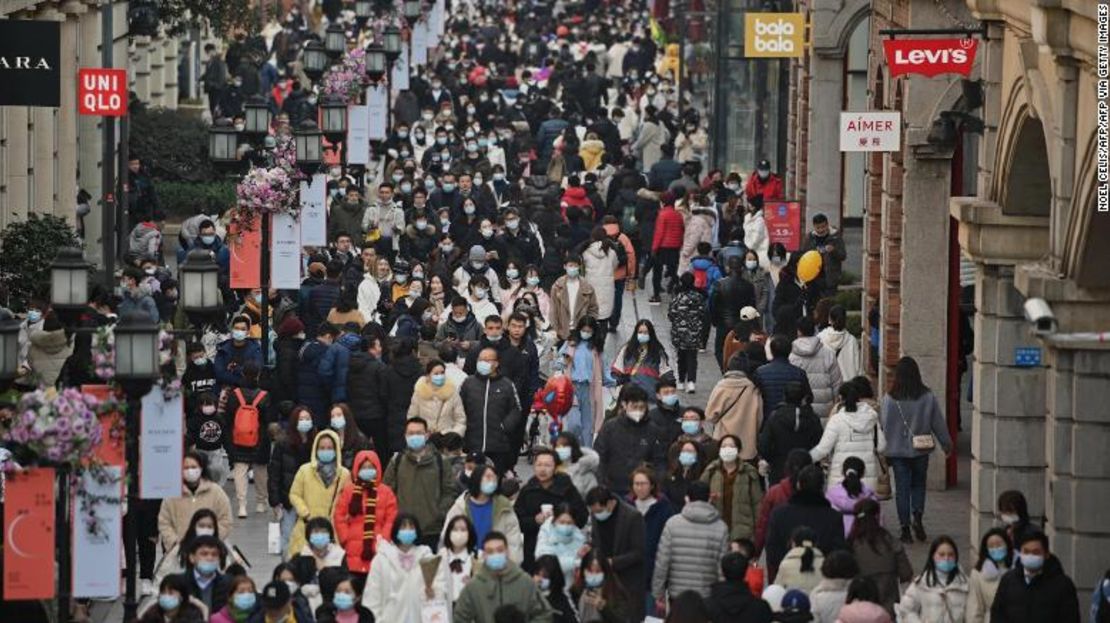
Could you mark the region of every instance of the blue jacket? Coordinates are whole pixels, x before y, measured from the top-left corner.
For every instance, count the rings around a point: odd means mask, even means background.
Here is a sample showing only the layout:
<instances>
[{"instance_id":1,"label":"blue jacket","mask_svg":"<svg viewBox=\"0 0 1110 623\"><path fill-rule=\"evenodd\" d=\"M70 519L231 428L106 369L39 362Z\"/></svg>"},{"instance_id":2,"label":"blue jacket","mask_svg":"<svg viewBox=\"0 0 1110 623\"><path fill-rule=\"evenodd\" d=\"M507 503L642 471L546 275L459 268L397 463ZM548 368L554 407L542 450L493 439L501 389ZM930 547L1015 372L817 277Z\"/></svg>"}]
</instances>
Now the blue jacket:
<instances>
[{"instance_id":1,"label":"blue jacket","mask_svg":"<svg viewBox=\"0 0 1110 623\"><path fill-rule=\"evenodd\" d=\"M177 260L179 266L185 262L187 257L188 252L194 249L198 249L211 251L214 255L214 260L219 268L219 275L224 276L229 275L230 265L230 252L228 247L217 237L213 244L209 245L204 244L198 236L185 247L179 247L176 252Z\"/></svg>"},{"instance_id":2,"label":"blue jacket","mask_svg":"<svg viewBox=\"0 0 1110 623\"><path fill-rule=\"evenodd\" d=\"M255 361L260 368L262 364L262 354L259 341L254 339L247 339L242 347L235 347L233 339L227 339L218 345L214 362L215 374L218 390L230 386L238 387L242 385L243 381L242 369L244 364L249 361ZM235 367L229 367L234 361Z\"/></svg>"},{"instance_id":3,"label":"blue jacket","mask_svg":"<svg viewBox=\"0 0 1110 623\"><path fill-rule=\"evenodd\" d=\"M363 340L358 334L344 333L335 343L331 345L321 359L319 364L318 371L320 381L331 389L331 403L347 402L347 379L349 363L351 353L359 348Z\"/></svg>"},{"instance_id":4,"label":"blue jacket","mask_svg":"<svg viewBox=\"0 0 1110 623\"><path fill-rule=\"evenodd\" d=\"M314 335L317 328L327 317L339 296L340 292L340 284L336 281L329 280L312 288L308 295L307 307L302 318L307 329Z\"/></svg>"},{"instance_id":5,"label":"blue jacket","mask_svg":"<svg viewBox=\"0 0 1110 623\"><path fill-rule=\"evenodd\" d=\"M541 123L538 129L536 139L536 144L540 151L541 158L546 158L551 155L554 141L568 126L568 122L562 119L553 118L545 120Z\"/></svg>"},{"instance_id":6,"label":"blue jacket","mask_svg":"<svg viewBox=\"0 0 1110 623\"><path fill-rule=\"evenodd\" d=\"M306 342L301 348L298 354L296 370L296 398L299 403L305 405L313 415L315 422L327 422L327 407L329 403L329 395L319 373L320 362L328 351L329 346L314 339Z\"/></svg>"},{"instance_id":7,"label":"blue jacket","mask_svg":"<svg viewBox=\"0 0 1110 623\"><path fill-rule=\"evenodd\" d=\"M660 492L657 497L657 501L652 505L644 516L645 528L645 568L654 569L660 538L665 525L670 518L676 514L676 510L667 497ZM629 505L635 507L635 497L632 493L625 498ZM646 588L650 588L650 577Z\"/></svg>"},{"instance_id":8,"label":"blue jacket","mask_svg":"<svg viewBox=\"0 0 1110 623\"><path fill-rule=\"evenodd\" d=\"M786 357L776 357L769 362L756 369L753 379L763 398L764 421L768 420L777 406L783 402L784 388L787 383L796 381L802 384L806 404L812 403L813 397L806 373L801 368L790 363Z\"/></svg>"},{"instance_id":9,"label":"blue jacket","mask_svg":"<svg viewBox=\"0 0 1110 623\"><path fill-rule=\"evenodd\" d=\"M142 294L135 296L128 292L125 292L118 307L117 312L120 317L130 313L136 313L148 316L150 320L155 323L160 322L160 315L158 311L157 305L152 297L148 294Z\"/></svg>"}]
</instances>

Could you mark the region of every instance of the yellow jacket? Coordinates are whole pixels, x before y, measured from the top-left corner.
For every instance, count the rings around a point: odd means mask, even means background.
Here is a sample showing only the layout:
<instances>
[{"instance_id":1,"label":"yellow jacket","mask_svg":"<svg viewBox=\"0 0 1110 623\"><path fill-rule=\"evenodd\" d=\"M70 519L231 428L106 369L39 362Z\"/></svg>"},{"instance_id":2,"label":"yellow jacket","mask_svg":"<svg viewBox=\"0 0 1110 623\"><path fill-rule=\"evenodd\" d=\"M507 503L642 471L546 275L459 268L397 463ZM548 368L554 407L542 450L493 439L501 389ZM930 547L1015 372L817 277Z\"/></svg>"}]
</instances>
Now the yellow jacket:
<instances>
[{"instance_id":1,"label":"yellow jacket","mask_svg":"<svg viewBox=\"0 0 1110 623\"><path fill-rule=\"evenodd\" d=\"M342 451L340 438L335 431L328 429L319 432L314 439L310 461L299 468L290 487L289 499L297 514L297 520L291 535L288 550L290 557L300 554L306 543L304 531L306 521L313 517L323 517L331 521L336 501L340 492L351 479L349 471L341 464ZM325 485L318 471L317 454L317 447L321 439L326 436L334 441L336 452L336 475L330 486Z\"/></svg>"},{"instance_id":2,"label":"yellow jacket","mask_svg":"<svg viewBox=\"0 0 1110 623\"><path fill-rule=\"evenodd\" d=\"M589 172L595 171L601 165L602 157L605 152L605 146L602 141L594 139L586 139L581 144L579 154L583 161L585 170Z\"/></svg>"}]
</instances>

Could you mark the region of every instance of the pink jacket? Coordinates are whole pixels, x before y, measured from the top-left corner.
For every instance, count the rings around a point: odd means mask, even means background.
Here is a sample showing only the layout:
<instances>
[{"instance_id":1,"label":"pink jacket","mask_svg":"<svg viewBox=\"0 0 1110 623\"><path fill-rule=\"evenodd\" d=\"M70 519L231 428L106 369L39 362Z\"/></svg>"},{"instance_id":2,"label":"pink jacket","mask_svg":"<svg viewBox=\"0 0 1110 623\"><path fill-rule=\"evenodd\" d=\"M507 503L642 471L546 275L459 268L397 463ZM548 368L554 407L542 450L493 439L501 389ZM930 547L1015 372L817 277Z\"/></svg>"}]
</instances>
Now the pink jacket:
<instances>
[{"instance_id":1,"label":"pink jacket","mask_svg":"<svg viewBox=\"0 0 1110 623\"><path fill-rule=\"evenodd\" d=\"M881 606L874 603L863 601L856 601L842 607L835 623L893 623L890 614Z\"/></svg>"},{"instance_id":2,"label":"pink jacket","mask_svg":"<svg viewBox=\"0 0 1110 623\"><path fill-rule=\"evenodd\" d=\"M846 539L855 520L854 509L856 504L861 500L868 498L879 501L873 489L862 483L862 491L858 497L852 498L841 483L827 488L826 497L834 509L842 514Z\"/></svg>"}]
</instances>

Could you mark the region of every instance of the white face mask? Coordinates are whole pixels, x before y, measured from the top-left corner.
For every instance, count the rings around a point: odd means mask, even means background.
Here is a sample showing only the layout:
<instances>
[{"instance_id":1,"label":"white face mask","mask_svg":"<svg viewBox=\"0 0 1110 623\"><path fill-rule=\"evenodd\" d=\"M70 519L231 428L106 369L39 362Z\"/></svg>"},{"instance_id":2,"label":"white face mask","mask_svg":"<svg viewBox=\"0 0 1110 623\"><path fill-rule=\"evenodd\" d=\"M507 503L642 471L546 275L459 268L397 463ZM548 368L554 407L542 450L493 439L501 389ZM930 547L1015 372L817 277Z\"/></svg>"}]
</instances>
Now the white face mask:
<instances>
[{"instance_id":1,"label":"white face mask","mask_svg":"<svg viewBox=\"0 0 1110 623\"><path fill-rule=\"evenodd\" d=\"M465 547L469 541L469 533L465 530L452 530L450 534L450 539L451 543L454 547L461 548Z\"/></svg>"},{"instance_id":2,"label":"white face mask","mask_svg":"<svg viewBox=\"0 0 1110 623\"><path fill-rule=\"evenodd\" d=\"M721 447L719 450L719 456L723 462L732 462L736 460L738 456L738 448L732 447Z\"/></svg>"},{"instance_id":3,"label":"white face mask","mask_svg":"<svg viewBox=\"0 0 1110 623\"><path fill-rule=\"evenodd\" d=\"M644 412L639 410L630 410L626 411L626 415L635 422L639 422L644 416Z\"/></svg>"}]
</instances>

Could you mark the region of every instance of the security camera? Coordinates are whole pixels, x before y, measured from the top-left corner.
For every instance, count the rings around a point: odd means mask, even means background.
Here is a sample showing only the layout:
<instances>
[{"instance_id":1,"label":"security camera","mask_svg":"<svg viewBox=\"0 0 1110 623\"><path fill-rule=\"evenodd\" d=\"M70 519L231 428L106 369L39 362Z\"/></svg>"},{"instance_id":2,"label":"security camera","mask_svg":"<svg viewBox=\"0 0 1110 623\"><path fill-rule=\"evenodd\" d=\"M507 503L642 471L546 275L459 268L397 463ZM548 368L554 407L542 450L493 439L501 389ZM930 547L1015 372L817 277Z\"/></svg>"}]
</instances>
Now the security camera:
<instances>
[{"instance_id":1,"label":"security camera","mask_svg":"<svg viewBox=\"0 0 1110 623\"><path fill-rule=\"evenodd\" d=\"M1023 306L1026 319L1033 325L1033 333L1038 336L1043 336L1055 333L1057 329L1057 320L1049 304L1043 298L1029 298L1024 302Z\"/></svg>"}]
</instances>

